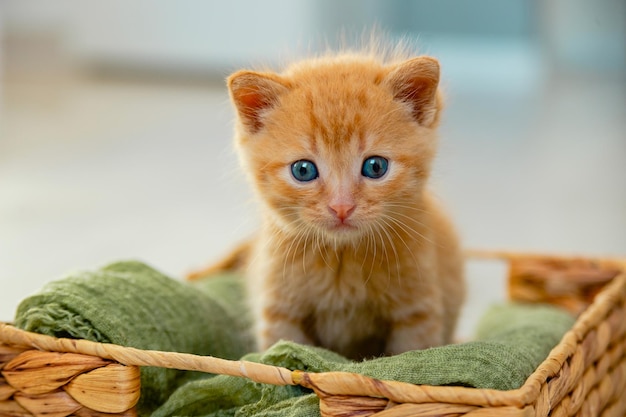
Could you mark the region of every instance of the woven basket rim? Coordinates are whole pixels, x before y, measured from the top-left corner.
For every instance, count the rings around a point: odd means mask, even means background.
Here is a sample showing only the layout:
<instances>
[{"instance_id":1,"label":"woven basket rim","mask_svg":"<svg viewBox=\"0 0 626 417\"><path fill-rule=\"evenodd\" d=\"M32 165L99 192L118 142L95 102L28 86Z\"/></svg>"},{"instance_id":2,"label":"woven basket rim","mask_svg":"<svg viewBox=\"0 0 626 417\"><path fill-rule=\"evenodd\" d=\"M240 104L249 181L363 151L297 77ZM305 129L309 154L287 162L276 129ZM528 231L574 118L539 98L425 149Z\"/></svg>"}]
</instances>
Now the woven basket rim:
<instances>
[{"instance_id":1,"label":"woven basket rim","mask_svg":"<svg viewBox=\"0 0 626 417\"><path fill-rule=\"evenodd\" d=\"M600 265L616 268L620 271L596 297L592 304L579 316L573 326L519 389L501 390L448 386L417 385L395 381L379 380L354 373L340 372L311 373L246 361L237 361L185 353L145 350L79 339L57 338L21 330L8 323L0 322L0 344L51 352L83 354L113 360L125 365L161 367L243 377L257 382L275 385L299 385L314 389L318 396L329 395L348 395L386 398L397 403L436 402L482 406L505 406L524 407L535 402L543 384L558 373L586 335L606 319L616 304L626 297L626 259L582 256L552 255L508 251L470 250L465 252L470 259L498 259L506 261L525 259L569 261L581 259L596 262Z\"/></svg>"}]
</instances>

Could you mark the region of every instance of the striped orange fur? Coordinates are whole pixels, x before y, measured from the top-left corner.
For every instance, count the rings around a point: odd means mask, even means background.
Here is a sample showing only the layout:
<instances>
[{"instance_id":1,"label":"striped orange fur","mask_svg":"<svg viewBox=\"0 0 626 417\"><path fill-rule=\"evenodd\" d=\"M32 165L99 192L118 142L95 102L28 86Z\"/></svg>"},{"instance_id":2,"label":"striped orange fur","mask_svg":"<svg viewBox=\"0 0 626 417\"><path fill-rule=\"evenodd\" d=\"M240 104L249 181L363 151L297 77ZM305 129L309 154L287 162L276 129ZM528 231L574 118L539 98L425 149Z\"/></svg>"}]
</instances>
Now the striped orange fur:
<instances>
[{"instance_id":1,"label":"striped orange fur","mask_svg":"<svg viewBox=\"0 0 626 417\"><path fill-rule=\"evenodd\" d=\"M326 55L296 63L279 72L238 71L228 78L229 91L237 112L236 143L242 165L256 191L263 220L259 233L245 247L246 270L249 302L255 316L258 347L263 350L281 338L323 346L352 358L398 353L450 342L465 292L459 243L451 223L427 188L437 144L437 128L442 108L439 90L439 64L433 57L411 57L398 54L346 52Z\"/></svg>"}]
</instances>

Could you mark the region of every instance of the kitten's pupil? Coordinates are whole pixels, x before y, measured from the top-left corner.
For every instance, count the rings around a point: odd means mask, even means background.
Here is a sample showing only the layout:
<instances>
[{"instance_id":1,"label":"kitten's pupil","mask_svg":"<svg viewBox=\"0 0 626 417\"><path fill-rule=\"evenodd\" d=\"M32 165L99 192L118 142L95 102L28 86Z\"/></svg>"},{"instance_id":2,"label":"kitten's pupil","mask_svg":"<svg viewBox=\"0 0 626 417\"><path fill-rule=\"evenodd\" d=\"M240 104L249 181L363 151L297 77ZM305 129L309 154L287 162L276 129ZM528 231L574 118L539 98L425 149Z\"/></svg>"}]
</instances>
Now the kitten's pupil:
<instances>
[{"instance_id":1,"label":"kitten's pupil","mask_svg":"<svg viewBox=\"0 0 626 417\"><path fill-rule=\"evenodd\" d=\"M293 177L297 180L301 182L308 182L313 180L318 177L318 173L316 165L312 161L304 160L300 160L295 162L291 166L291 170Z\"/></svg>"},{"instance_id":2,"label":"kitten's pupil","mask_svg":"<svg viewBox=\"0 0 626 417\"><path fill-rule=\"evenodd\" d=\"M375 179L381 178L387 172L388 168L388 160L382 157L378 156L373 156L366 159L363 164L362 169L362 175L368 178Z\"/></svg>"}]
</instances>

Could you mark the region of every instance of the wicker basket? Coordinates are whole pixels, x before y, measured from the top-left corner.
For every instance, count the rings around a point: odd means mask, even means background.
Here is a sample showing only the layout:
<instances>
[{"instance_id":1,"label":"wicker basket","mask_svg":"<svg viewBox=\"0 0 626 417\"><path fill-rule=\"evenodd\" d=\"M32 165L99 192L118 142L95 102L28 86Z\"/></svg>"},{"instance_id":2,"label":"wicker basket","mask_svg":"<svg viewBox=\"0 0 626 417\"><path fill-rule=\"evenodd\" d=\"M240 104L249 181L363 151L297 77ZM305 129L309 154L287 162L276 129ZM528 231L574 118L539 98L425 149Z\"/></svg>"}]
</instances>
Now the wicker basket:
<instances>
[{"instance_id":1,"label":"wicker basket","mask_svg":"<svg viewBox=\"0 0 626 417\"><path fill-rule=\"evenodd\" d=\"M400 382L375 380L361 375L335 372L309 373L254 363L167 352L148 351L80 340L54 338L21 331L8 324L0 323L0 416L134 416L140 390L139 366L153 366L240 376L259 382L278 385L298 384L313 389L319 398L322 416L374 416L378 417L423 416L626 416L626 260L561 257L526 254L474 251L469 256L504 259L509 265L509 291L511 299L535 302L552 302L580 314L575 324L521 388L508 391L454 387L420 386Z\"/></svg>"}]
</instances>

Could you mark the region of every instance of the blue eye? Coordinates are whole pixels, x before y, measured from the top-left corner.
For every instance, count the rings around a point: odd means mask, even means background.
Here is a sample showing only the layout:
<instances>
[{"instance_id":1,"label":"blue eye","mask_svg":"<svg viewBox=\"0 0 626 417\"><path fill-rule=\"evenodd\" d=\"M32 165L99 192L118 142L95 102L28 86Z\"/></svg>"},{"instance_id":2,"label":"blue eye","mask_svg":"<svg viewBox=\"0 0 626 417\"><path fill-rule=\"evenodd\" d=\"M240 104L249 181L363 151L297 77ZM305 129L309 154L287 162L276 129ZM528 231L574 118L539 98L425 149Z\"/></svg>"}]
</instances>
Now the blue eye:
<instances>
[{"instance_id":1,"label":"blue eye","mask_svg":"<svg viewBox=\"0 0 626 417\"><path fill-rule=\"evenodd\" d=\"M363 164L361 174L367 178L376 179L381 178L387 172L388 168L388 160L382 157L378 156L373 156L366 159Z\"/></svg>"},{"instance_id":2,"label":"blue eye","mask_svg":"<svg viewBox=\"0 0 626 417\"><path fill-rule=\"evenodd\" d=\"M318 171L316 165L312 161L304 160L300 160L295 162L291 165L291 171L294 178L298 181L303 182L307 182L311 181L315 179L319 176Z\"/></svg>"}]
</instances>

